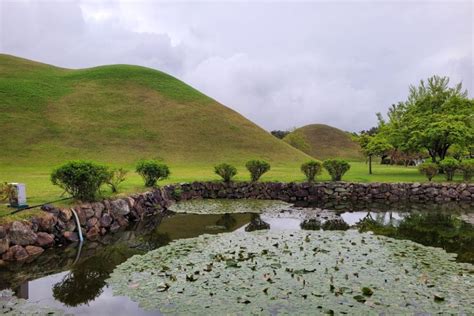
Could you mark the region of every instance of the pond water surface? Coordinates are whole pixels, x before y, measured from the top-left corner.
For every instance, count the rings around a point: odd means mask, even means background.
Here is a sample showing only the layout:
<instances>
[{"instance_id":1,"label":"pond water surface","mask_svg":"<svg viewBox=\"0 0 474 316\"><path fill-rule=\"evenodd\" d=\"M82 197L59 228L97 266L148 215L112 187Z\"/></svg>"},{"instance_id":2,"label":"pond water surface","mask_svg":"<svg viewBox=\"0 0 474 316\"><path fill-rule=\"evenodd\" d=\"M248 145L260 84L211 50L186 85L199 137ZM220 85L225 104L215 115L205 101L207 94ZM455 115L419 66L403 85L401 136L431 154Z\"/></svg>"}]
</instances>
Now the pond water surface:
<instances>
[{"instance_id":1,"label":"pond water surface","mask_svg":"<svg viewBox=\"0 0 474 316\"><path fill-rule=\"evenodd\" d=\"M257 217L270 225L270 232L288 234L300 231L302 221L309 218L316 218L322 222L336 218L341 218L352 227L348 230L357 236L368 231L396 240L409 240L420 244L444 249L449 252L457 254L457 264L474 264L474 207L470 205L455 204L445 205L348 205L324 205L276 206L273 213L271 205L260 213L261 205L247 207L244 203L234 207L238 212L234 214L232 204L215 205L215 200L200 203L198 214L174 213L154 222L140 224L127 230L105 238L99 242L85 242L83 246L73 245L63 249L52 249L47 251L33 263L3 268L0 272L0 289L12 289L18 297L26 299L30 302L54 307L75 315L160 315L160 311L152 305L139 307L138 299L131 300L127 295L114 295L108 281L115 268L135 255L142 255L178 240L197 237L207 234L213 235L232 232L240 237L250 233L246 232L246 226ZM208 208L219 214L206 214L206 202L213 205ZM471 311L468 306L461 306L460 312ZM193 212L188 205L186 211Z\"/></svg>"}]
</instances>

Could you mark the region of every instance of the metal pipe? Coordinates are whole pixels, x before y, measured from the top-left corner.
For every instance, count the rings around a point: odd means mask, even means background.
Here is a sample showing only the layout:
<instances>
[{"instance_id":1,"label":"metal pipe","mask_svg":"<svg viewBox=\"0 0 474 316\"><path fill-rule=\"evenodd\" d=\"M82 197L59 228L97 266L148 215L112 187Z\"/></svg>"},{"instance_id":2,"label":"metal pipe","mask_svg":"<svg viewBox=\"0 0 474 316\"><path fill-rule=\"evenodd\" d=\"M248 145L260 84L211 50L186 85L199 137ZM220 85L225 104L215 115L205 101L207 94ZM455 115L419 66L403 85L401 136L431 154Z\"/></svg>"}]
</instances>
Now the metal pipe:
<instances>
[{"instance_id":1,"label":"metal pipe","mask_svg":"<svg viewBox=\"0 0 474 316\"><path fill-rule=\"evenodd\" d=\"M79 236L80 241L81 245L83 242L83 238L81 226L78 216L76 212L72 207L71 210L74 215L76 222L76 224Z\"/></svg>"}]
</instances>

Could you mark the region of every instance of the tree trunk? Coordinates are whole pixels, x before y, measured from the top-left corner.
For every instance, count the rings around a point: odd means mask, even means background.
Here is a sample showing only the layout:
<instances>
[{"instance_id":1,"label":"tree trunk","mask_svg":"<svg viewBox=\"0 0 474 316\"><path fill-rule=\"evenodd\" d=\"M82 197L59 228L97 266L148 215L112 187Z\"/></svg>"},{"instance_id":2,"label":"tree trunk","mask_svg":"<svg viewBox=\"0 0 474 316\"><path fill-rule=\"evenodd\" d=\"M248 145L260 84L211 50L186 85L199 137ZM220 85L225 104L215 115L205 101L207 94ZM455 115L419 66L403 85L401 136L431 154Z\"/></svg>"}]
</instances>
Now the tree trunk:
<instances>
[{"instance_id":1,"label":"tree trunk","mask_svg":"<svg viewBox=\"0 0 474 316\"><path fill-rule=\"evenodd\" d=\"M369 174L372 174L372 155L369 155L368 159L369 157Z\"/></svg>"}]
</instances>

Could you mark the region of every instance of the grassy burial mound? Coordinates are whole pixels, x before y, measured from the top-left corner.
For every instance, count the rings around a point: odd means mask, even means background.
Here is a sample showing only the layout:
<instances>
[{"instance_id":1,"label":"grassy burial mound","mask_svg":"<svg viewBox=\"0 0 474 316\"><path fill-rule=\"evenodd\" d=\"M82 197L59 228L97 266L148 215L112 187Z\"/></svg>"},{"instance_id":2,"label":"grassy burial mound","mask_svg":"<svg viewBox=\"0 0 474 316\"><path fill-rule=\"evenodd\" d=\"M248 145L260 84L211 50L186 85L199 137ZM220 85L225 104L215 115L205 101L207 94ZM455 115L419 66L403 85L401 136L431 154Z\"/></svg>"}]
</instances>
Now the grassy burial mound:
<instances>
[{"instance_id":1,"label":"grassy burial mound","mask_svg":"<svg viewBox=\"0 0 474 316\"><path fill-rule=\"evenodd\" d=\"M56 67L7 55L0 55L0 145L0 164L41 165L57 164L69 159L92 159L105 162L130 164L142 158L155 158L178 164L196 164L207 165L222 161L241 163L251 158L265 159L277 164L299 163L308 159L306 155L274 137L244 117L168 74L148 68L128 65L114 65L75 70Z\"/></svg>"},{"instance_id":2,"label":"grassy burial mound","mask_svg":"<svg viewBox=\"0 0 474 316\"><path fill-rule=\"evenodd\" d=\"M289 144L311 156L322 160L330 158L342 158L354 161L362 160L363 156L361 152L360 147L356 142L352 140L350 135L346 132L330 126L322 124L312 124L297 129L287 135L284 139Z\"/></svg>"}]
</instances>

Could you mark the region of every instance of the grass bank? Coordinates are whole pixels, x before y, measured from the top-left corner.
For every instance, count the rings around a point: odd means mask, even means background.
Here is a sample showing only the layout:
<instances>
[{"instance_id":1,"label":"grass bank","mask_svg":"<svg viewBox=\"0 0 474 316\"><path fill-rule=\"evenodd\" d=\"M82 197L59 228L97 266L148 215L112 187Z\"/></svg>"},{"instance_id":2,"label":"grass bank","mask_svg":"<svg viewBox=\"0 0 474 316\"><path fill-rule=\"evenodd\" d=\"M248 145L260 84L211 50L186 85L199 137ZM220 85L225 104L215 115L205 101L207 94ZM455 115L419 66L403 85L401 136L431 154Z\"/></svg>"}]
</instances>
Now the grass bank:
<instances>
[{"instance_id":1,"label":"grass bank","mask_svg":"<svg viewBox=\"0 0 474 316\"><path fill-rule=\"evenodd\" d=\"M51 184L50 179L51 167L46 166L26 167L0 166L0 181L17 182L25 183L27 187L28 204L33 205L45 203L63 198L61 189ZM374 174L368 175L368 166L363 162L351 162L351 170L344 176L343 181L360 182L423 182L427 181L425 177L419 173L415 167L410 167L379 165L374 165ZM161 185L172 183L219 180L218 176L214 174L212 165L170 165L171 175L168 179L159 183ZM284 164L275 166L260 179L263 181L300 182L304 181L304 176L299 169L299 165ZM125 182L121 184L119 196L147 190L144 186L142 178L134 172L134 166L129 165L125 166L129 171ZM38 213L38 209L21 212L12 216L7 216L12 210L4 205L0 205L0 222L16 219L26 218ZM249 175L244 166L238 166L238 174L234 180L238 181L249 181ZM331 177L324 171L317 181L328 181ZM103 196L112 196L110 190L104 186ZM433 181L444 182L444 176L438 175ZM67 201L56 204L61 205L68 205ZM454 181L461 181L459 175Z\"/></svg>"}]
</instances>

